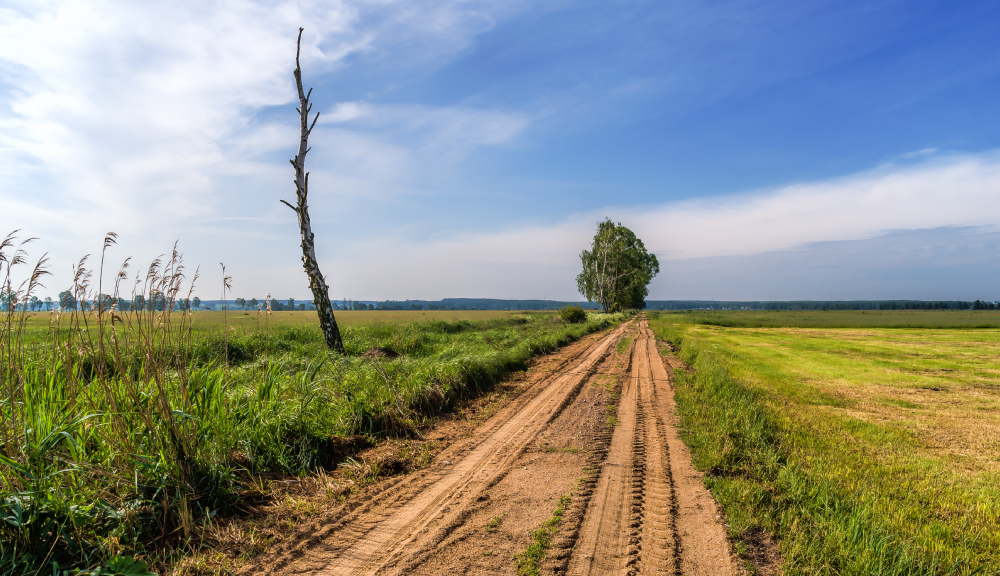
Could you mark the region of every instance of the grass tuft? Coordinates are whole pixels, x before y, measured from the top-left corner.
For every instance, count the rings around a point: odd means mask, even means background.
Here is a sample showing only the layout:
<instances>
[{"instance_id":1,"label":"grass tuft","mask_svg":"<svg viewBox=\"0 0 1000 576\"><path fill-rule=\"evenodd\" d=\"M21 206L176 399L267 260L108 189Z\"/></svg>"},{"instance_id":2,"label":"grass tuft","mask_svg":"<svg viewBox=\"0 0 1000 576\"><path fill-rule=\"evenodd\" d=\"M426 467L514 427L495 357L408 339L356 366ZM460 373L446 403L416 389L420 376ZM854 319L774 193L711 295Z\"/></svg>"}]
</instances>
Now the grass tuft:
<instances>
[{"instance_id":1,"label":"grass tuft","mask_svg":"<svg viewBox=\"0 0 1000 576\"><path fill-rule=\"evenodd\" d=\"M539 576L541 565L545 558L545 550L551 546L552 539L558 529L558 525L571 501L571 495L565 495L560 498L551 518L547 519L539 529L531 532L531 541L527 548L515 556L516 569L519 576Z\"/></svg>"}]
</instances>

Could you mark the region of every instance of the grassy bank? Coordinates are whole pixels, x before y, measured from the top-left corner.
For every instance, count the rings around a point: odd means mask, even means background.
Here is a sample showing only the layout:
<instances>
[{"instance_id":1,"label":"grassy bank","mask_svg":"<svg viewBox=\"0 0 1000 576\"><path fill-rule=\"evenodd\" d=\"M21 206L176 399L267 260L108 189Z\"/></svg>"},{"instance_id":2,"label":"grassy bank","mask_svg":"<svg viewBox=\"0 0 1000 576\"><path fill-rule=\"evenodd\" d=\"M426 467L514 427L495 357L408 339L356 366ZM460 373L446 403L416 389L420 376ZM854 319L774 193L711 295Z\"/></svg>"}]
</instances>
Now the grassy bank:
<instances>
[{"instance_id":1,"label":"grassy bank","mask_svg":"<svg viewBox=\"0 0 1000 576\"><path fill-rule=\"evenodd\" d=\"M71 569L93 569L134 557L156 565L185 550L197 525L237 511L240 492L255 473L304 474L316 468L336 466L343 457L338 438L355 434L408 435L427 418L451 408L460 398L477 395L514 371L524 369L528 360L618 321L615 317L592 315L585 324L567 325L551 314L492 314L483 319L447 321L409 314L406 319L427 321L344 323L345 357L328 354L318 330L300 319L316 316L303 312L254 318L254 326L237 327L230 322L199 325L203 313L122 312L49 314L44 320L15 313L4 316L0 344L0 554L0 573L57 573ZM164 271L151 281L156 290L172 296L176 276Z\"/></svg>"},{"instance_id":2,"label":"grassy bank","mask_svg":"<svg viewBox=\"0 0 1000 576\"><path fill-rule=\"evenodd\" d=\"M726 510L732 534L746 542L757 542L765 532L778 537L786 574L1000 574L1000 446L996 432L1000 427L1000 380L997 376L1000 331L944 329L830 329L718 327L718 319L738 326L746 315L692 322L692 314L662 314L651 322L657 334L679 346L679 354L694 370L678 373L676 394L685 441L691 445L697 467L708 471L707 483ZM955 327L957 318L941 315L937 323Z\"/></svg>"}]
</instances>

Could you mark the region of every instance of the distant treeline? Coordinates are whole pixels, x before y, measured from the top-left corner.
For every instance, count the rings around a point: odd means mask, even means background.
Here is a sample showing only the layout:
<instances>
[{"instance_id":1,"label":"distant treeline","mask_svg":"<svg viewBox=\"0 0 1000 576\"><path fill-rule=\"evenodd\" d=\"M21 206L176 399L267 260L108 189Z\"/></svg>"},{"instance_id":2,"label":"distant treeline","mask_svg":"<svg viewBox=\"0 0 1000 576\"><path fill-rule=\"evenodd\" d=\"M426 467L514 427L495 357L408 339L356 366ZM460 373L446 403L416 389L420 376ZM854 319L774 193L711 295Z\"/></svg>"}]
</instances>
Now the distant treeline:
<instances>
[{"instance_id":1,"label":"distant treeline","mask_svg":"<svg viewBox=\"0 0 1000 576\"><path fill-rule=\"evenodd\" d=\"M311 301L236 298L225 302L221 300L178 299L171 302L160 293L146 300L140 295L130 300L104 295L103 299L83 300L77 301L69 291L60 293L58 299L32 297L27 303L14 302L13 293L0 289L0 312L12 309L38 311L52 310L58 307L64 310L94 310L103 303L103 309L130 310L140 309L161 310L170 307L174 309L247 310L297 311L316 310ZM732 301L657 300L645 302L646 308L652 310L937 310L998 310L997 301L923 300L780 301ZM388 300L384 301L344 299L331 301L336 310L556 310L569 304L592 310L600 308L596 303L546 300L513 300L478 298L447 298L440 300Z\"/></svg>"},{"instance_id":2,"label":"distant treeline","mask_svg":"<svg viewBox=\"0 0 1000 576\"><path fill-rule=\"evenodd\" d=\"M568 305L575 305L588 309L598 309L597 303L542 300L513 300L474 298L448 298L437 301L414 300L373 302L375 310L399 310L416 309L439 310L556 310Z\"/></svg>"},{"instance_id":3,"label":"distant treeline","mask_svg":"<svg viewBox=\"0 0 1000 576\"><path fill-rule=\"evenodd\" d=\"M331 301L335 310L556 310L568 305L576 305L586 309L598 309L597 305L592 303L542 300L516 300L457 298L447 298L435 301L421 300L388 300L384 301L344 299ZM202 301L202 307L221 310L225 304L232 310L256 310L259 306L263 309L267 304L266 300L236 298L225 303L220 300L212 300ZM284 300L271 299L270 304L272 311L301 310L315 310L311 302L296 301L292 299Z\"/></svg>"},{"instance_id":4,"label":"distant treeline","mask_svg":"<svg viewBox=\"0 0 1000 576\"><path fill-rule=\"evenodd\" d=\"M943 310L998 309L997 303L992 301L982 301L878 300L832 301L704 301L664 300L666 301L646 301L646 309L653 310L831 310ZM336 310L556 310L568 305L575 305L593 311L600 307L595 303L572 301L481 299L468 298L448 298L436 301L418 300L393 300L379 301L346 299L332 302ZM271 300L271 308L275 311L315 309L312 305L292 300ZM229 309L256 309L259 304L255 299L248 300L239 299L228 301ZM222 310L223 301L203 301L203 307Z\"/></svg>"}]
</instances>

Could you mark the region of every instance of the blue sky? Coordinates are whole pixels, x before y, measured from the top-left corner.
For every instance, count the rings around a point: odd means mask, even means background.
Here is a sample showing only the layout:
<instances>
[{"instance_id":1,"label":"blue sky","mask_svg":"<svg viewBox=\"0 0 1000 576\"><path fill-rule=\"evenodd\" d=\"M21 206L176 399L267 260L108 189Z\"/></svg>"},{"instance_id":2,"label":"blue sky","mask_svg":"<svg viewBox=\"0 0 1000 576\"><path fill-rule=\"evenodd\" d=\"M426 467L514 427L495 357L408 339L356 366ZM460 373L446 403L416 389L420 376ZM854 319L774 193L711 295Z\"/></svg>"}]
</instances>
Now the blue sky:
<instances>
[{"instance_id":1,"label":"blue sky","mask_svg":"<svg viewBox=\"0 0 1000 576\"><path fill-rule=\"evenodd\" d=\"M278 199L290 197L296 122L292 76L296 27L305 26L302 65L321 117L309 161L316 246L335 299L478 297L574 299L578 257L598 221L607 215L632 228L660 258L662 272L650 288L656 298L815 299L840 298L1000 298L1000 262L994 257L1000 206L1000 5L994 2L449 2L175 2L154 4L107 0L86 2L0 2L0 229L38 237L31 253L52 255L51 293L66 288L71 262L99 248L105 231L122 235L109 257L147 262L179 241L189 266L203 265L203 297L213 297L219 261L233 274L236 296L307 297L307 282L298 262L296 221Z\"/></svg>"}]
</instances>

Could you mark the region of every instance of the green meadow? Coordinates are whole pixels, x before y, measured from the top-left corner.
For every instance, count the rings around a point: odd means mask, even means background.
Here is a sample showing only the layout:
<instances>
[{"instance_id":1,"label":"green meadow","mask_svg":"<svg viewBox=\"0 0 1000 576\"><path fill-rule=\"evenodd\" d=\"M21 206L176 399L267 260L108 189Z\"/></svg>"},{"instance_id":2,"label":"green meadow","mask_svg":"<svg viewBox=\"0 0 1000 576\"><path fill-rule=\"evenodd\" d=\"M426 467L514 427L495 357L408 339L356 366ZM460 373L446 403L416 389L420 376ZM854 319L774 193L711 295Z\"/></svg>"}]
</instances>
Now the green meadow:
<instances>
[{"instance_id":1,"label":"green meadow","mask_svg":"<svg viewBox=\"0 0 1000 576\"><path fill-rule=\"evenodd\" d=\"M673 323L711 325L732 327L759 328L765 327L838 328L868 327L875 328L1000 328L1000 310L877 310L843 311L835 310L823 311L813 310L807 311L785 310L766 311L758 310L726 311L716 310L688 310L669 313Z\"/></svg>"},{"instance_id":2,"label":"green meadow","mask_svg":"<svg viewBox=\"0 0 1000 576\"><path fill-rule=\"evenodd\" d=\"M313 312L124 312L108 310L99 315L93 312L27 314L13 311L0 318L0 574L73 573L77 570L125 570L133 559L161 569L195 548L198 529L222 516L239 513L239 496L260 474L299 475L337 466L343 459L338 438L361 434L372 438L413 435L429 419L490 388L532 358L621 320L621 316L590 314L582 324L566 324L554 313L462 311L338 312L346 350L344 357L327 352ZM156 289L174 298L176 279L164 274Z\"/></svg>"},{"instance_id":3,"label":"green meadow","mask_svg":"<svg viewBox=\"0 0 1000 576\"><path fill-rule=\"evenodd\" d=\"M841 312L694 312L654 314L651 324L660 337L673 343L690 370L678 372L676 391L684 438L691 446L696 465L708 472L706 481L725 509L732 534L742 542L758 541L765 532L777 538L786 574L907 574L1000 574L1000 314L987 311Z\"/></svg>"}]
</instances>

